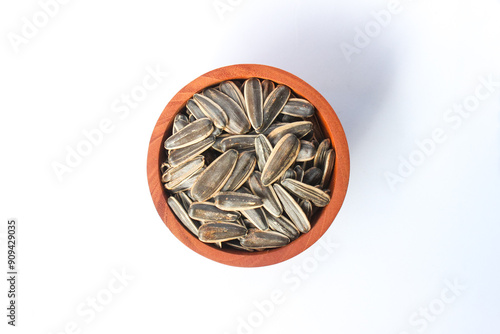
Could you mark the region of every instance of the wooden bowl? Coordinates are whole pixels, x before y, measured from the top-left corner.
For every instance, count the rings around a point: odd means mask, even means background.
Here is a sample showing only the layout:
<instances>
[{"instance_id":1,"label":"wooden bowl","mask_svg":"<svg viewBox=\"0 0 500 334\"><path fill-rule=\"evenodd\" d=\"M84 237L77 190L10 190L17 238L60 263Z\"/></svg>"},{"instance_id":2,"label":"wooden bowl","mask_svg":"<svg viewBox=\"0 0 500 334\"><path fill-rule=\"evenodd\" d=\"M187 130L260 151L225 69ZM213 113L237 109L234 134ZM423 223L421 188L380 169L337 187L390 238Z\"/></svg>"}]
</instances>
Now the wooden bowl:
<instances>
[{"instance_id":1,"label":"wooden bowl","mask_svg":"<svg viewBox=\"0 0 500 334\"><path fill-rule=\"evenodd\" d=\"M341 207L347 191L350 167L348 146L344 131L338 118L333 109L329 104L315 89L299 78L283 70L269 66L252 64L244 64L222 67L204 74L191 82L179 91L166 106L159 118L153 131L149 146L147 164L148 183L153 201L160 216L164 223L179 240L194 251L212 260L229 265L243 267L257 267L275 264L289 259L299 254L315 243L326 231L332 223ZM188 100L196 93L201 91L205 88L227 80L245 79L255 77L270 80L290 87L295 95L305 98L313 104L317 110L316 115L324 134L329 137L336 152L336 161L330 186L331 194L331 201L327 206L319 210L313 217L311 221L312 228L308 233L304 234L284 247L270 250L254 252L247 252L234 249L220 249L215 246L201 242L184 227L177 219L167 204L168 195L161 181L160 165L166 158L166 154L163 144L170 132L175 115L184 108Z\"/></svg>"}]
</instances>

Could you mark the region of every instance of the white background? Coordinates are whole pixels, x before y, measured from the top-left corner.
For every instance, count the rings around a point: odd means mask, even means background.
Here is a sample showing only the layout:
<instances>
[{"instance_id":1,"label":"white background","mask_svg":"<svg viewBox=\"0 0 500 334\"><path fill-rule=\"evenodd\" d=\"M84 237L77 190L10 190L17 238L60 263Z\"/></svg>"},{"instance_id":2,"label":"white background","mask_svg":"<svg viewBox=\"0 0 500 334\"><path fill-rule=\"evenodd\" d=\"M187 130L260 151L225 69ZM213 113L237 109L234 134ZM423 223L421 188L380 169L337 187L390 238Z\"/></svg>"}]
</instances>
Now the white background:
<instances>
[{"instance_id":1,"label":"white background","mask_svg":"<svg viewBox=\"0 0 500 334\"><path fill-rule=\"evenodd\" d=\"M1 215L1 267L5 269L5 223L10 216L19 219L19 269L18 328L6 326L7 281L1 279L2 333L385 333L499 333L500 270L498 264L500 228L500 0L453 1L403 0L384 27L376 23L373 12L389 9L388 1L268 1L230 0L212 1L70 1L60 6L47 23L18 44L12 42L14 35L21 39L26 20L44 24L39 1L4 1L0 6L1 46L0 79ZM225 266L204 258L182 245L161 222L150 197L146 174L147 145L157 119L172 96L187 83L211 69L238 63L259 63L278 67L297 75L317 89L332 105L344 126L351 153L351 175L348 194L337 218L322 240L336 245L332 254L318 244L293 259L271 267L248 269ZM83 132L97 128L103 119L111 119L113 127L85 158L59 180L53 168L55 162L64 164L69 151L86 140ZM141 85L150 68L169 73L127 114L116 110L121 98ZM391 188L386 173L397 175L402 161L423 156L417 143L431 138L436 129L444 133L445 141L438 144ZM480 101L466 118L458 118L449 108L465 102ZM124 286L114 280L114 274L124 271L130 277ZM107 305L90 312L89 300L96 297ZM360 40L357 31L373 28L369 42ZM496 83L489 92L480 80L490 77ZM350 56L341 50L348 44L358 49ZM280 303L264 301L281 292ZM473 100L478 86L479 92L489 97ZM447 290L447 284L459 284L458 291Z\"/></svg>"}]
</instances>

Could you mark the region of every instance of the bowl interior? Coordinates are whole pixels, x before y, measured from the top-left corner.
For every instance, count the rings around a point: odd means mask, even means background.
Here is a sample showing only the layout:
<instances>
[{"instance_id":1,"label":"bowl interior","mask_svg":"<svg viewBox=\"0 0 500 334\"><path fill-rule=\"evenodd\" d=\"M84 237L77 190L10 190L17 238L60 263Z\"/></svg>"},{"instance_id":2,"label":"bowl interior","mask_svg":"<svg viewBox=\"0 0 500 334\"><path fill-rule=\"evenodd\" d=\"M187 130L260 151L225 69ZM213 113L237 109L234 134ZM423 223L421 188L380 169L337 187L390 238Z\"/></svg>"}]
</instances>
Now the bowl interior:
<instances>
[{"instance_id":1,"label":"bowl interior","mask_svg":"<svg viewBox=\"0 0 500 334\"><path fill-rule=\"evenodd\" d=\"M206 257L219 262L230 265L248 267L262 266L278 263L293 257L308 248L324 234L333 221L340 208L346 193L349 170L349 158L346 137L338 119L330 105L319 93L306 83L294 75L272 67L261 65L234 65L215 70L201 76L190 83L177 93L164 110L157 123L151 139L148 155L148 179L152 197L158 212L167 226L178 239L193 250ZM226 80L245 80L251 77L256 77L273 81L290 87L294 94L311 102L316 108L315 118L311 120L315 126L314 131L321 131L324 138L330 138L332 145L336 152L336 160L332 178L329 185L331 200L327 206L318 210L311 219L311 230L283 247L263 251L247 252L227 247L220 249L214 245L206 244L200 241L193 235L179 222L166 203L169 195L161 182L160 164L167 159L166 151L163 147L163 143L171 133L172 126L175 115L183 110L187 102L195 93Z\"/></svg>"}]
</instances>

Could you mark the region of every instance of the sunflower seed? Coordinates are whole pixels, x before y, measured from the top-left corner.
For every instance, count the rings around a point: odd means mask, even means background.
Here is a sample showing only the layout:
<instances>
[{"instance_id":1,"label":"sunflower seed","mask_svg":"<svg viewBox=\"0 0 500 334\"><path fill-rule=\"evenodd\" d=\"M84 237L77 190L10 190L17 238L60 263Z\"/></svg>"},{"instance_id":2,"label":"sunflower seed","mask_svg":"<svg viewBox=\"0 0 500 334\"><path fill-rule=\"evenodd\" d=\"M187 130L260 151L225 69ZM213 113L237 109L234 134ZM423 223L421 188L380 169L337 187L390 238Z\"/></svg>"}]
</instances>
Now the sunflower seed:
<instances>
[{"instance_id":1,"label":"sunflower seed","mask_svg":"<svg viewBox=\"0 0 500 334\"><path fill-rule=\"evenodd\" d=\"M262 208L255 208L257 209L243 210L240 211L243 216L255 227L261 230L266 230L268 229L268 225L267 220L263 211Z\"/></svg>"},{"instance_id":2,"label":"sunflower seed","mask_svg":"<svg viewBox=\"0 0 500 334\"><path fill-rule=\"evenodd\" d=\"M230 97L244 110L245 110L244 98L243 95L235 83L231 81L227 81L220 83L219 88L220 91L224 93Z\"/></svg>"},{"instance_id":3,"label":"sunflower seed","mask_svg":"<svg viewBox=\"0 0 500 334\"><path fill-rule=\"evenodd\" d=\"M232 134L243 134L248 132L251 128L250 123L244 111L232 98L225 94L217 90L213 89L207 89L202 93L208 97L221 107L225 114L227 115L228 121L224 130Z\"/></svg>"},{"instance_id":4,"label":"sunflower seed","mask_svg":"<svg viewBox=\"0 0 500 334\"><path fill-rule=\"evenodd\" d=\"M322 141L321 142L318 147L314 158L314 167L323 168L326 157L326 155L329 149L331 144L330 139L327 138Z\"/></svg>"},{"instance_id":5,"label":"sunflower seed","mask_svg":"<svg viewBox=\"0 0 500 334\"><path fill-rule=\"evenodd\" d=\"M190 176L192 175L204 166L204 156L198 156L191 160L169 169L162 175L162 182L166 183L166 189L172 189L176 187Z\"/></svg>"},{"instance_id":6,"label":"sunflower seed","mask_svg":"<svg viewBox=\"0 0 500 334\"><path fill-rule=\"evenodd\" d=\"M266 99L264 103L263 110L263 121L261 127L257 128L256 131L258 133L262 133L270 126L281 111L286 103L290 95L290 89L286 86L280 85L276 87Z\"/></svg>"},{"instance_id":7,"label":"sunflower seed","mask_svg":"<svg viewBox=\"0 0 500 334\"><path fill-rule=\"evenodd\" d=\"M247 229L238 224L225 222L208 222L200 226L198 233L199 233L199 238L201 241L209 243L222 242L229 240L236 239L245 236L247 232Z\"/></svg>"},{"instance_id":8,"label":"sunflower seed","mask_svg":"<svg viewBox=\"0 0 500 334\"><path fill-rule=\"evenodd\" d=\"M310 200L302 200L299 205L301 205L300 206L308 218L309 219L311 219L313 212L313 206Z\"/></svg>"},{"instance_id":9,"label":"sunflower seed","mask_svg":"<svg viewBox=\"0 0 500 334\"><path fill-rule=\"evenodd\" d=\"M170 192L174 194L181 192L183 192L190 189L204 170L206 168L202 168L179 184L176 188L170 189ZM190 196L189 192L187 195ZM166 184L165 187L167 186Z\"/></svg>"},{"instance_id":10,"label":"sunflower seed","mask_svg":"<svg viewBox=\"0 0 500 334\"><path fill-rule=\"evenodd\" d=\"M245 104L245 109L251 124L254 129L257 129L261 127L263 120L263 100L262 87L260 81L256 78L252 78L245 81L243 85Z\"/></svg>"},{"instance_id":11,"label":"sunflower seed","mask_svg":"<svg viewBox=\"0 0 500 334\"><path fill-rule=\"evenodd\" d=\"M187 116L183 114L177 114L174 119L172 131L172 134L174 134L189 124L189 120Z\"/></svg>"},{"instance_id":12,"label":"sunflower seed","mask_svg":"<svg viewBox=\"0 0 500 334\"><path fill-rule=\"evenodd\" d=\"M186 109L197 119L207 118L208 117L204 114L199 105L194 99L190 99L187 103L186 105Z\"/></svg>"},{"instance_id":13,"label":"sunflower seed","mask_svg":"<svg viewBox=\"0 0 500 334\"><path fill-rule=\"evenodd\" d=\"M278 184L274 184L273 186L283 206L284 210L295 226L301 233L306 233L310 230L311 226L309 221L306 215L298 204L293 198L282 186Z\"/></svg>"},{"instance_id":14,"label":"sunflower seed","mask_svg":"<svg viewBox=\"0 0 500 334\"><path fill-rule=\"evenodd\" d=\"M246 194L235 192L219 192L215 197L215 203L216 207L222 210L247 210L259 208L263 206L263 202L261 198L252 194Z\"/></svg>"},{"instance_id":15,"label":"sunflower seed","mask_svg":"<svg viewBox=\"0 0 500 334\"><path fill-rule=\"evenodd\" d=\"M214 136L210 136L199 142L189 146L178 149L168 151L168 163L173 167L174 167L184 162L192 159L199 155L208 149L214 144L215 140Z\"/></svg>"},{"instance_id":16,"label":"sunflower seed","mask_svg":"<svg viewBox=\"0 0 500 334\"><path fill-rule=\"evenodd\" d=\"M290 240L294 240L299 237L300 233L290 220L289 220L283 216L276 217L270 214L266 213L267 220L270 228L287 236Z\"/></svg>"},{"instance_id":17,"label":"sunflower seed","mask_svg":"<svg viewBox=\"0 0 500 334\"><path fill-rule=\"evenodd\" d=\"M266 210L270 213L275 216L279 216L282 214L283 210L282 206L274 190L271 186L264 186L261 182L261 173L256 171L250 177L248 182L252 192L257 196L262 199L263 205Z\"/></svg>"},{"instance_id":18,"label":"sunflower seed","mask_svg":"<svg viewBox=\"0 0 500 334\"><path fill-rule=\"evenodd\" d=\"M336 157L334 149L330 149L326 154L326 156L324 164L324 171L321 182L320 183L320 187L323 188L328 186L333 172Z\"/></svg>"},{"instance_id":19,"label":"sunflower seed","mask_svg":"<svg viewBox=\"0 0 500 334\"><path fill-rule=\"evenodd\" d=\"M275 83L269 80L263 80L262 82L263 100L264 102L269 95L275 88Z\"/></svg>"},{"instance_id":20,"label":"sunflower seed","mask_svg":"<svg viewBox=\"0 0 500 334\"><path fill-rule=\"evenodd\" d=\"M259 170L262 171L268 158L272 151L272 147L270 143L267 139L262 133L255 138L255 148Z\"/></svg>"},{"instance_id":21,"label":"sunflower seed","mask_svg":"<svg viewBox=\"0 0 500 334\"><path fill-rule=\"evenodd\" d=\"M188 210L188 215L193 219L201 221L211 221L228 222L232 222L236 221L240 218L241 214L237 212L233 211L226 211L222 210L215 206L215 204L204 202L196 202L192 203Z\"/></svg>"},{"instance_id":22,"label":"sunflower seed","mask_svg":"<svg viewBox=\"0 0 500 334\"><path fill-rule=\"evenodd\" d=\"M296 98L290 98L285 106L281 112L286 115L304 118L311 117L314 113L314 106L308 101L304 99Z\"/></svg>"},{"instance_id":23,"label":"sunflower seed","mask_svg":"<svg viewBox=\"0 0 500 334\"><path fill-rule=\"evenodd\" d=\"M243 247L252 248L275 248L284 246L290 242L290 239L285 235L275 231L260 231L257 229L249 229L247 235L239 239L240 243Z\"/></svg>"},{"instance_id":24,"label":"sunflower seed","mask_svg":"<svg viewBox=\"0 0 500 334\"><path fill-rule=\"evenodd\" d=\"M295 174L296 172L296 177L295 179L301 182L302 182L304 176L304 172L303 168L299 165L296 165L294 168Z\"/></svg>"},{"instance_id":25,"label":"sunflower seed","mask_svg":"<svg viewBox=\"0 0 500 334\"><path fill-rule=\"evenodd\" d=\"M312 123L308 121L302 121L300 122L291 123L278 127L271 132L267 137L271 144L274 145L283 137L288 134L293 134L300 139L312 130Z\"/></svg>"},{"instance_id":26,"label":"sunflower seed","mask_svg":"<svg viewBox=\"0 0 500 334\"><path fill-rule=\"evenodd\" d=\"M197 236L199 235L198 232L198 225L189 217L187 213L183 207L177 200L174 196L170 196L167 201L168 205L179 220L190 232Z\"/></svg>"},{"instance_id":27,"label":"sunflower seed","mask_svg":"<svg viewBox=\"0 0 500 334\"><path fill-rule=\"evenodd\" d=\"M255 150L255 141L256 135L235 135L224 138L221 142L221 148L224 152L230 149L235 149L240 151L245 150Z\"/></svg>"},{"instance_id":28,"label":"sunflower seed","mask_svg":"<svg viewBox=\"0 0 500 334\"><path fill-rule=\"evenodd\" d=\"M213 122L216 127L223 129L227 124L228 120L227 116L220 106L213 101L209 98L203 95L199 94L194 94L193 98L198 104L202 112Z\"/></svg>"},{"instance_id":29,"label":"sunflower seed","mask_svg":"<svg viewBox=\"0 0 500 334\"><path fill-rule=\"evenodd\" d=\"M238 156L238 152L235 150L229 150L224 153L205 169L193 186L190 192L197 201L202 202L216 194L224 185L230 176L235 166Z\"/></svg>"},{"instance_id":30,"label":"sunflower seed","mask_svg":"<svg viewBox=\"0 0 500 334\"><path fill-rule=\"evenodd\" d=\"M296 161L299 162L309 161L314 159L316 153L316 149L313 144L307 141L303 140L301 140L301 144L299 153L297 157Z\"/></svg>"},{"instance_id":31,"label":"sunflower seed","mask_svg":"<svg viewBox=\"0 0 500 334\"><path fill-rule=\"evenodd\" d=\"M322 178L323 172L320 168L315 167L311 167L305 171L303 181L301 181L305 183L314 186L320 183Z\"/></svg>"},{"instance_id":32,"label":"sunflower seed","mask_svg":"<svg viewBox=\"0 0 500 334\"><path fill-rule=\"evenodd\" d=\"M188 211L190 207L193 202L190 197L189 197L185 191L177 193L177 194L180 199L180 201L182 204L185 210Z\"/></svg>"},{"instance_id":33,"label":"sunflower seed","mask_svg":"<svg viewBox=\"0 0 500 334\"><path fill-rule=\"evenodd\" d=\"M206 119L200 119L186 126L168 138L164 143L165 149L169 150L173 149L177 149L189 146L201 141L206 138L212 133L214 128L213 124L210 120L205 118Z\"/></svg>"},{"instance_id":34,"label":"sunflower seed","mask_svg":"<svg viewBox=\"0 0 500 334\"><path fill-rule=\"evenodd\" d=\"M262 181L263 185L268 186L282 176L288 168L293 164L298 154L300 147L300 141L292 134L287 134L275 145L266 163L262 172Z\"/></svg>"},{"instance_id":35,"label":"sunflower seed","mask_svg":"<svg viewBox=\"0 0 500 334\"><path fill-rule=\"evenodd\" d=\"M239 154L237 163L231 175L224 186L220 191L234 191L240 188L248 179L255 168L256 163L256 159L254 153L246 151Z\"/></svg>"},{"instance_id":36,"label":"sunflower seed","mask_svg":"<svg viewBox=\"0 0 500 334\"><path fill-rule=\"evenodd\" d=\"M283 181L282 180L281 185L285 188L291 193L302 199L309 200L315 205L319 207L323 207L327 205L330 201L330 197L322 190L296 180L287 179Z\"/></svg>"}]
</instances>

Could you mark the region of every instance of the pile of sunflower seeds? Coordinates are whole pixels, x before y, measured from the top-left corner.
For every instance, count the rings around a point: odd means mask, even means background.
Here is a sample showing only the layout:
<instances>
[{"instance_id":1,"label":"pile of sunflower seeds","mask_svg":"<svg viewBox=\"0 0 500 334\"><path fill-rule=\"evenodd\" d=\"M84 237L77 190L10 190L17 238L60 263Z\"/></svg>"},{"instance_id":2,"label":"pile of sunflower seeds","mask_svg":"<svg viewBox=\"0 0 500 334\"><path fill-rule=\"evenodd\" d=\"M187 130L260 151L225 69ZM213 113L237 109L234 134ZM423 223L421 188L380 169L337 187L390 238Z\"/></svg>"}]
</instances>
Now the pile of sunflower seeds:
<instances>
[{"instance_id":1,"label":"pile of sunflower seeds","mask_svg":"<svg viewBox=\"0 0 500 334\"><path fill-rule=\"evenodd\" d=\"M266 80L251 78L242 83L235 81L226 81L193 96L175 117L171 134L164 143L168 158L161 165L162 181L169 194L168 203L173 212L186 228L203 242L250 251L282 247L311 229L311 218L318 208L324 207L331 201L328 188L335 162L335 152L329 139L324 137L315 116L315 107L305 99L295 97L289 87Z\"/></svg>"}]
</instances>

